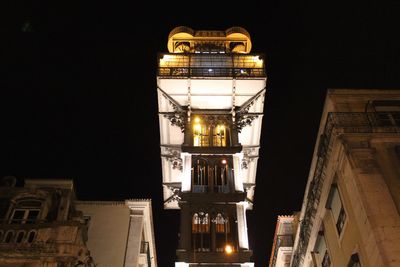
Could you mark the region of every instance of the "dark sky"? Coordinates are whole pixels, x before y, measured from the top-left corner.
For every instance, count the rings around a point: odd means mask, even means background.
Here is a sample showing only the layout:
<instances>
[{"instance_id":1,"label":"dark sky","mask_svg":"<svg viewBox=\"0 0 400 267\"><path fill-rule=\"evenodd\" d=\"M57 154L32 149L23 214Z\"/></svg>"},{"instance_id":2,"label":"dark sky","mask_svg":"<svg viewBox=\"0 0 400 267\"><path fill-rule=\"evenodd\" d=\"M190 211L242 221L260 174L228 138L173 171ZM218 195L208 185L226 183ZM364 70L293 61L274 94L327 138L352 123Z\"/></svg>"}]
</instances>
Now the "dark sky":
<instances>
[{"instance_id":1,"label":"dark sky","mask_svg":"<svg viewBox=\"0 0 400 267\"><path fill-rule=\"evenodd\" d=\"M253 51L265 54L268 78L254 209L248 213L249 238L256 266L265 266L269 259L277 215L286 215L300 209L312 155L324 99L327 88L400 88L400 72L399 1L389 1L384 5L346 3L346 5L315 3L304 4L275 1L245 2L202 3L175 2L161 7L157 2L122 4L79 1L75 5L69 1L15 1L4 10L9 16L2 25L0 97L0 176L12 175L18 178L71 178L75 181L78 198L82 200L123 200L129 198L152 198L158 262L160 267L173 266L177 241L179 212L162 210L162 186L156 87L156 57L158 52L166 52L167 35L176 26L184 25L196 29L224 30L233 26L242 26L252 35Z\"/></svg>"}]
</instances>

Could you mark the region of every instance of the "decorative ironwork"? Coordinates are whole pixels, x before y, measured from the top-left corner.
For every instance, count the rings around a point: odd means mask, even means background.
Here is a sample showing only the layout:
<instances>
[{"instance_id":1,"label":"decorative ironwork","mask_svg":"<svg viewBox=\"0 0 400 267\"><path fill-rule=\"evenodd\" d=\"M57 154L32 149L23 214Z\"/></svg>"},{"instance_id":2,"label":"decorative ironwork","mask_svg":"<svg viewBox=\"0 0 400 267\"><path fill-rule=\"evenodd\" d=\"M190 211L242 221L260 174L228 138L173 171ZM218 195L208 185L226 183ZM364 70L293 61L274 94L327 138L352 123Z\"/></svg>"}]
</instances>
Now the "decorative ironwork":
<instances>
[{"instance_id":1,"label":"decorative ironwork","mask_svg":"<svg viewBox=\"0 0 400 267\"><path fill-rule=\"evenodd\" d=\"M243 156L241 164L241 168L244 169L248 169L248 167L249 163L254 161L255 158L257 158L256 151L256 149L254 148L243 148Z\"/></svg>"},{"instance_id":2,"label":"decorative ironwork","mask_svg":"<svg viewBox=\"0 0 400 267\"><path fill-rule=\"evenodd\" d=\"M332 147L335 137L341 133L400 133L400 112L340 112L332 113L328 114L323 134L320 137L320 142L318 147L317 160L313 178L310 183L304 217L300 225L300 233L298 246L294 252L293 267L301 266L306 252L312 228L315 221L315 216L320 200L322 188L325 178L326 170Z\"/></svg>"},{"instance_id":3,"label":"decorative ironwork","mask_svg":"<svg viewBox=\"0 0 400 267\"><path fill-rule=\"evenodd\" d=\"M204 124L215 127L215 126L220 125L229 125L231 120L231 116L227 114L217 114L219 115L211 114L206 114L202 115L198 114L193 114L194 116L199 117Z\"/></svg>"},{"instance_id":4,"label":"decorative ironwork","mask_svg":"<svg viewBox=\"0 0 400 267\"><path fill-rule=\"evenodd\" d=\"M181 171L182 171L183 168L182 163L182 159L180 154L180 150L178 149L166 147L165 150L166 154L161 155L161 156L166 157L171 164L173 169L177 169Z\"/></svg>"},{"instance_id":5,"label":"decorative ironwork","mask_svg":"<svg viewBox=\"0 0 400 267\"><path fill-rule=\"evenodd\" d=\"M181 200L181 197L179 195L181 191L180 187L177 186L164 184L172 193L172 195L165 200L164 203L165 204L172 202L177 202Z\"/></svg>"},{"instance_id":6,"label":"decorative ironwork","mask_svg":"<svg viewBox=\"0 0 400 267\"><path fill-rule=\"evenodd\" d=\"M235 121L234 125L236 129L237 129L239 133L244 127L249 126L252 124L253 120L257 118L261 114L257 113L250 113L249 111L250 109L261 96L264 96L265 90L265 88L261 90L255 95L243 104L235 113Z\"/></svg>"},{"instance_id":7,"label":"decorative ironwork","mask_svg":"<svg viewBox=\"0 0 400 267\"><path fill-rule=\"evenodd\" d=\"M161 114L171 122L171 125L180 127L181 131L183 132L185 131L186 119L187 118L185 109L181 106L180 106L178 102L171 97L159 87L158 86L158 90L160 90L164 98L168 100L174 111L175 112L160 112L160 115Z\"/></svg>"}]
</instances>

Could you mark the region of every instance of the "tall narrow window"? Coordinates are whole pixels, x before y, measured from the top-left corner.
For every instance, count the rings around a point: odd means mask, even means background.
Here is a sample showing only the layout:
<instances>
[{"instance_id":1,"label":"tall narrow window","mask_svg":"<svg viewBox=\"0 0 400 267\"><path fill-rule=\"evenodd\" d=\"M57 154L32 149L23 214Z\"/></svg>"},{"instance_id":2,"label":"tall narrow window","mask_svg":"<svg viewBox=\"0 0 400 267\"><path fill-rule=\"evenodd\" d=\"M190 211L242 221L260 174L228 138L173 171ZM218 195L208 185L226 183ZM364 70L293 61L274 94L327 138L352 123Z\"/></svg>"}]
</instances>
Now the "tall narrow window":
<instances>
[{"instance_id":1,"label":"tall narrow window","mask_svg":"<svg viewBox=\"0 0 400 267\"><path fill-rule=\"evenodd\" d=\"M223 125L217 125L217 126L213 128L213 146L220 147L226 147L227 142L227 131L225 126Z\"/></svg>"},{"instance_id":2,"label":"tall narrow window","mask_svg":"<svg viewBox=\"0 0 400 267\"><path fill-rule=\"evenodd\" d=\"M216 245L216 251L221 252L223 252L226 245L230 244L230 229L229 220L227 216L224 216L220 213L218 213L215 218L214 221L215 225Z\"/></svg>"},{"instance_id":3,"label":"tall narrow window","mask_svg":"<svg viewBox=\"0 0 400 267\"><path fill-rule=\"evenodd\" d=\"M210 142L209 137L209 128L205 123L200 120L201 119L197 117L194 119L193 130L193 146L200 147L208 147Z\"/></svg>"},{"instance_id":4,"label":"tall narrow window","mask_svg":"<svg viewBox=\"0 0 400 267\"><path fill-rule=\"evenodd\" d=\"M200 212L196 213L194 213L192 219L192 247L194 251L210 251L210 222L208 213Z\"/></svg>"},{"instance_id":5,"label":"tall narrow window","mask_svg":"<svg viewBox=\"0 0 400 267\"><path fill-rule=\"evenodd\" d=\"M347 216L342 202L340 197L340 193L339 192L338 187L336 184L332 184L329 196L326 207L332 211L332 215L339 235L341 234L346 221Z\"/></svg>"}]
</instances>

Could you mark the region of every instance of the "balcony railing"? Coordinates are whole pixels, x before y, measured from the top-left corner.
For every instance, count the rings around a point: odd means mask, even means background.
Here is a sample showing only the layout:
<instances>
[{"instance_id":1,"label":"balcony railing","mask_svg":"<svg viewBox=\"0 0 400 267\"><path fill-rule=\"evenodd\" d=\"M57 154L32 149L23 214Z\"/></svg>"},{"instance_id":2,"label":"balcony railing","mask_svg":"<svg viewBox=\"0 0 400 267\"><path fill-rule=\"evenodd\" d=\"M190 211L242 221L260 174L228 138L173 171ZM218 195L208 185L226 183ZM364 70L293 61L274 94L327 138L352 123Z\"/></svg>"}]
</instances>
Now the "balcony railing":
<instances>
[{"instance_id":1,"label":"balcony railing","mask_svg":"<svg viewBox=\"0 0 400 267\"><path fill-rule=\"evenodd\" d=\"M319 204L327 166L330 157L334 136L341 133L400 133L400 112L337 112L328 114L323 134L320 137L320 142L318 147L316 167L314 171L313 178L310 183L307 197L307 201L303 220L300 225L299 243L294 254L292 267L300 266L303 261L307 248L312 228L315 221L315 217Z\"/></svg>"},{"instance_id":2,"label":"balcony railing","mask_svg":"<svg viewBox=\"0 0 400 267\"><path fill-rule=\"evenodd\" d=\"M178 76L185 77L265 77L265 70L261 68L221 68L211 67L201 68L167 67L158 67L158 76L175 76L180 77Z\"/></svg>"},{"instance_id":3,"label":"balcony railing","mask_svg":"<svg viewBox=\"0 0 400 267\"><path fill-rule=\"evenodd\" d=\"M266 77L265 68L263 59L259 55L215 54L202 53L198 54L164 54L160 60L158 68L158 76L193 77Z\"/></svg>"}]
</instances>

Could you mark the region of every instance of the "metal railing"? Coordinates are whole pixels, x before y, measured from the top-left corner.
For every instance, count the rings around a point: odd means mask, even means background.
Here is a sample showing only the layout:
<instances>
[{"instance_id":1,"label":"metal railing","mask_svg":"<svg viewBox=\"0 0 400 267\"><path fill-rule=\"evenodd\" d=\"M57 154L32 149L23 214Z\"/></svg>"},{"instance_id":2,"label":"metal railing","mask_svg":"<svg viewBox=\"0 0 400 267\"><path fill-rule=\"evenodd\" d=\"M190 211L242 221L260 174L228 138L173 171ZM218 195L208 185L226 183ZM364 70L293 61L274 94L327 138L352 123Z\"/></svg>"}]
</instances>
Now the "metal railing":
<instances>
[{"instance_id":1,"label":"metal railing","mask_svg":"<svg viewBox=\"0 0 400 267\"><path fill-rule=\"evenodd\" d=\"M322 188L325 178L327 165L330 157L333 141L334 131L336 134L345 133L400 133L400 112L332 112L328 114L324 130L320 138L317 154L317 159L316 166L314 171L313 178L310 183L307 197L307 201L305 210L304 217L300 224L299 242L293 257L293 267L300 266L303 261L307 248L312 228L315 221L315 216L319 205Z\"/></svg>"},{"instance_id":2,"label":"metal railing","mask_svg":"<svg viewBox=\"0 0 400 267\"><path fill-rule=\"evenodd\" d=\"M160 61L158 67L158 76L164 76L201 77L265 77L265 65L261 55L251 55L247 54L243 55L237 54L225 54L203 53L190 53L188 54L164 54L160 55Z\"/></svg>"},{"instance_id":3,"label":"metal railing","mask_svg":"<svg viewBox=\"0 0 400 267\"><path fill-rule=\"evenodd\" d=\"M157 75L160 76L165 76L188 77L264 77L266 76L264 68L230 68L210 67L200 68L178 67L159 67Z\"/></svg>"}]
</instances>

